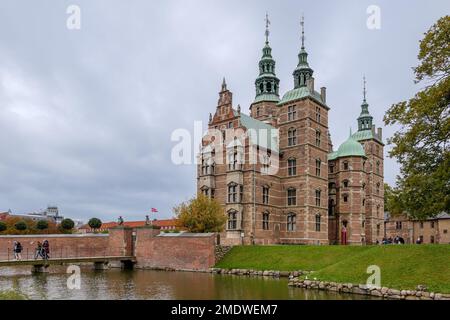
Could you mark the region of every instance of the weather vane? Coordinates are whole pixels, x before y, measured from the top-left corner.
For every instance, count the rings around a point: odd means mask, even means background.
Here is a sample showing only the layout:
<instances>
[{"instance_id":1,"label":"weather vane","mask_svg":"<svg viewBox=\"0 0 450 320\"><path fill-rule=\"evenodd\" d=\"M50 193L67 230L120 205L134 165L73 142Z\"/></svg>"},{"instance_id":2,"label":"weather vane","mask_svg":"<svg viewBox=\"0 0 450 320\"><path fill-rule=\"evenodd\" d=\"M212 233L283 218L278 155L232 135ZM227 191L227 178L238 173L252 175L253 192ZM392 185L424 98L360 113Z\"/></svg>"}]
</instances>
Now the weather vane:
<instances>
[{"instance_id":1,"label":"weather vane","mask_svg":"<svg viewBox=\"0 0 450 320\"><path fill-rule=\"evenodd\" d=\"M366 87L366 78L364 74L363 77L363 97L365 102L366 100L366 92L367 94Z\"/></svg>"},{"instance_id":2,"label":"weather vane","mask_svg":"<svg viewBox=\"0 0 450 320\"><path fill-rule=\"evenodd\" d=\"M304 15L302 14L301 22L300 23L302 31L302 49L304 49L304 38L305 40L304 33Z\"/></svg>"},{"instance_id":3,"label":"weather vane","mask_svg":"<svg viewBox=\"0 0 450 320\"><path fill-rule=\"evenodd\" d=\"M268 44L269 40L268 42L269 32L270 34L269 29L270 22L267 11L266 13L266 17L265 19L266 25L266 29L265 33L266 39L266 44Z\"/></svg>"}]
</instances>

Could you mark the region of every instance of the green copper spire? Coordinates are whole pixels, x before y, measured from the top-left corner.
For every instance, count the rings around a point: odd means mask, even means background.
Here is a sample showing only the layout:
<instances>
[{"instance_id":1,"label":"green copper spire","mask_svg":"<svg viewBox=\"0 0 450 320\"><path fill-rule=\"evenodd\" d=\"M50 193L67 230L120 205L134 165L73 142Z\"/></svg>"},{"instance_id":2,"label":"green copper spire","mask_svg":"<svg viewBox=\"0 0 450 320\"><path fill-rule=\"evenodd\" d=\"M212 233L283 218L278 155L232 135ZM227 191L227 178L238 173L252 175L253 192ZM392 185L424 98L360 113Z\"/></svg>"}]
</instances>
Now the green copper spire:
<instances>
[{"instance_id":1,"label":"green copper spire","mask_svg":"<svg viewBox=\"0 0 450 320\"><path fill-rule=\"evenodd\" d=\"M266 26L265 35L265 45L262 51L263 54L261 59L259 62L259 75L255 82L256 91L256 95L254 103L264 101L268 101L279 102L279 80L276 76L275 71L275 61L272 57L271 50L272 50L269 44L269 28L270 22L267 13L266 15L265 22Z\"/></svg>"},{"instance_id":2,"label":"green copper spire","mask_svg":"<svg viewBox=\"0 0 450 320\"><path fill-rule=\"evenodd\" d=\"M300 52L298 55L299 61L297 66L293 73L294 79L294 84L295 88L303 87L306 86L306 81L312 77L313 71L309 66L307 59L308 54L306 53L304 42L305 42L304 29L304 18L302 15L301 24L302 34L301 41L302 39L302 44Z\"/></svg>"},{"instance_id":3,"label":"green copper spire","mask_svg":"<svg viewBox=\"0 0 450 320\"><path fill-rule=\"evenodd\" d=\"M357 120L358 120L358 131L369 130L371 130L372 126L373 118L370 114L368 108L369 106L366 100L366 96L367 92L366 87L366 80L364 75L363 80L363 102L361 106L361 113Z\"/></svg>"}]
</instances>

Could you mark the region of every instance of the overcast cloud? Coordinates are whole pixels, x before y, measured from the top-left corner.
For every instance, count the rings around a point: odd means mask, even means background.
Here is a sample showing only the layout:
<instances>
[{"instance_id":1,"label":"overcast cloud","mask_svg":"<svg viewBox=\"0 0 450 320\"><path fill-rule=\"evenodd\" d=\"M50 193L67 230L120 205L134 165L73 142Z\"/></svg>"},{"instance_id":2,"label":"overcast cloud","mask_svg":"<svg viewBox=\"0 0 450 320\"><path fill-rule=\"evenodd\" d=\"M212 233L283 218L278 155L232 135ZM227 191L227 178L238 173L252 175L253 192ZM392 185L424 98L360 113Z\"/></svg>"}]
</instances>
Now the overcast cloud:
<instances>
[{"instance_id":1,"label":"overcast cloud","mask_svg":"<svg viewBox=\"0 0 450 320\"><path fill-rule=\"evenodd\" d=\"M336 147L347 138L350 125L355 130L362 97L362 74L366 75L368 83L368 100L375 124L381 127L383 114L391 104L409 98L420 88L413 83L412 67L417 64L418 42L426 30L440 17L450 12L450 3L446 1L200 1L114 1L110 0L36 1L2 0L0 4L0 211L10 209L15 213L31 212L55 203L65 216L84 219L95 216L107 221L122 215L126 220L143 219L152 206L160 211L152 216L160 219L172 216L172 207L195 194L196 166L176 166L171 163L170 153L174 143L170 141L171 132L179 127L193 130L194 120L207 121L209 112L214 112L222 77L226 77L229 89L233 92L235 106L239 103L246 113L254 95L254 81L258 71L257 63L264 43L264 16L268 10L272 24L270 39L282 93L293 87L292 72L296 65L300 43L299 20L303 11L306 23L306 46L317 87L327 86L327 102L331 108L329 122L333 142ZM66 9L71 3L81 7L81 30L66 29ZM381 30L368 30L366 9L371 3L381 7ZM386 158L385 179L392 184L398 171L396 161ZM395 128L384 128L384 137L391 135Z\"/></svg>"}]
</instances>

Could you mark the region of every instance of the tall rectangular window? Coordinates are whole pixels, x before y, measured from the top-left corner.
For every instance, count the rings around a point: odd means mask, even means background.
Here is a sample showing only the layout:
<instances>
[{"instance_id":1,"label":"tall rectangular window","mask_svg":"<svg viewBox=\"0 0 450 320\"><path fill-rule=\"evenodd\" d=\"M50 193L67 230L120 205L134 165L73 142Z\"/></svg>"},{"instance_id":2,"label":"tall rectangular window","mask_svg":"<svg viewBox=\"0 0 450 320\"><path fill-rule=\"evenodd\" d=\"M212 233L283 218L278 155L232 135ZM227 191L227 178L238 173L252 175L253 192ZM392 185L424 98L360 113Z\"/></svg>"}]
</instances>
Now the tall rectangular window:
<instances>
[{"instance_id":1,"label":"tall rectangular window","mask_svg":"<svg viewBox=\"0 0 450 320\"><path fill-rule=\"evenodd\" d=\"M288 146L293 146L297 144L297 130L293 128L292 128L288 130Z\"/></svg>"},{"instance_id":2,"label":"tall rectangular window","mask_svg":"<svg viewBox=\"0 0 450 320\"><path fill-rule=\"evenodd\" d=\"M321 119L321 110L320 110L321 108L317 106L316 107L316 121L320 123Z\"/></svg>"},{"instance_id":3,"label":"tall rectangular window","mask_svg":"<svg viewBox=\"0 0 450 320\"><path fill-rule=\"evenodd\" d=\"M315 219L315 230L316 232L320 232L321 228L321 216L320 214L316 214Z\"/></svg>"},{"instance_id":4,"label":"tall rectangular window","mask_svg":"<svg viewBox=\"0 0 450 320\"><path fill-rule=\"evenodd\" d=\"M315 202L316 206L320 206L321 204L321 192L320 190L316 190L315 193Z\"/></svg>"},{"instance_id":5,"label":"tall rectangular window","mask_svg":"<svg viewBox=\"0 0 450 320\"><path fill-rule=\"evenodd\" d=\"M316 132L316 146L320 147L321 143L321 133L318 129Z\"/></svg>"},{"instance_id":6,"label":"tall rectangular window","mask_svg":"<svg viewBox=\"0 0 450 320\"><path fill-rule=\"evenodd\" d=\"M262 190L263 191L262 195L263 199L261 200L263 200L263 204L268 204L269 202L269 187L265 186L264 186Z\"/></svg>"},{"instance_id":7,"label":"tall rectangular window","mask_svg":"<svg viewBox=\"0 0 450 320\"><path fill-rule=\"evenodd\" d=\"M288 121L291 121L296 119L296 107L294 106L289 106L288 109Z\"/></svg>"},{"instance_id":8,"label":"tall rectangular window","mask_svg":"<svg viewBox=\"0 0 450 320\"><path fill-rule=\"evenodd\" d=\"M316 159L316 176L319 176L320 178L321 174L321 161L320 159Z\"/></svg>"},{"instance_id":9,"label":"tall rectangular window","mask_svg":"<svg viewBox=\"0 0 450 320\"><path fill-rule=\"evenodd\" d=\"M296 189L292 188L290 188L289 190L288 188L287 194L288 206L295 206L296 204Z\"/></svg>"},{"instance_id":10,"label":"tall rectangular window","mask_svg":"<svg viewBox=\"0 0 450 320\"><path fill-rule=\"evenodd\" d=\"M269 230L269 214L270 213L267 212L263 213L263 224L262 226L263 230Z\"/></svg>"},{"instance_id":11,"label":"tall rectangular window","mask_svg":"<svg viewBox=\"0 0 450 320\"><path fill-rule=\"evenodd\" d=\"M296 227L296 215L294 214L288 214L287 219L287 231L295 231Z\"/></svg>"},{"instance_id":12,"label":"tall rectangular window","mask_svg":"<svg viewBox=\"0 0 450 320\"><path fill-rule=\"evenodd\" d=\"M296 159L288 159L288 176L295 176L296 174Z\"/></svg>"},{"instance_id":13,"label":"tall rectangular window","mask_svg":"<svg viewBox=\"0 0 450 320\"><path fill-rule=\"evenodd\" d=\"M228 186L228 201L229 203L233 203L237 202L237 186L236 184L232 184Z\"/></svg>"},{"instance_id":14,"label":"tall rectangular window","mask_svg":"<svg viewBox=\"0 0 450 320\"><path fill-rule=\"evenodd\" d=\"M237 213L236 211L232 211L228 213L228 229L233 230L237 229Z\"/></svg>"}]
</instances>

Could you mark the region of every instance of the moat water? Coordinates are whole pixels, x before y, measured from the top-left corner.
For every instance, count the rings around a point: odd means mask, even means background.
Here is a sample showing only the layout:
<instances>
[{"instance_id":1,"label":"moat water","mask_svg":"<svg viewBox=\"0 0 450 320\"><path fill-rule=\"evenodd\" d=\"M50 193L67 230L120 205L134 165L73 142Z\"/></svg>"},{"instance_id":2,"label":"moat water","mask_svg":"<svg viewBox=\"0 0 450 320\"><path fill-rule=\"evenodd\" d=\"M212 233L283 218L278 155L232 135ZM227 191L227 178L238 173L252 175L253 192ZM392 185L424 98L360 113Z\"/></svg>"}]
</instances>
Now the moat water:
<instances>
[{"instance_id":1,"label":"moat water","mask_svg":"<svg viewBox=\"0 0 450 320\"><path fill-rule=\"evenodd\" d=\"M212 299L230 299L234 300L249 299L295 299L299 300L330 299L367 299L368 297L359 295L343 294L289 287L287 278L278 279L263 277L251 277L228 275L216 275L207 273L175 272L144 270L126 270L114 269L95 271L89 266L81 267L80 289L68 289L67 282L70 275L66 273L66 268L51 266L49 272L44 274L32 274L29 267L0 268L0 290L14 290L26 295L31 299L138 299L193 299L197 300Z\"/></svg>"}]
</instances>

